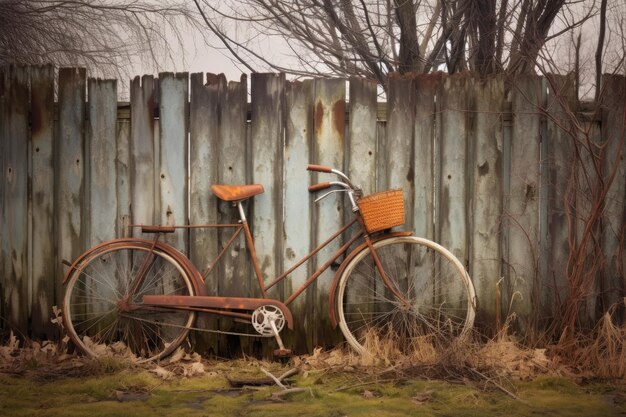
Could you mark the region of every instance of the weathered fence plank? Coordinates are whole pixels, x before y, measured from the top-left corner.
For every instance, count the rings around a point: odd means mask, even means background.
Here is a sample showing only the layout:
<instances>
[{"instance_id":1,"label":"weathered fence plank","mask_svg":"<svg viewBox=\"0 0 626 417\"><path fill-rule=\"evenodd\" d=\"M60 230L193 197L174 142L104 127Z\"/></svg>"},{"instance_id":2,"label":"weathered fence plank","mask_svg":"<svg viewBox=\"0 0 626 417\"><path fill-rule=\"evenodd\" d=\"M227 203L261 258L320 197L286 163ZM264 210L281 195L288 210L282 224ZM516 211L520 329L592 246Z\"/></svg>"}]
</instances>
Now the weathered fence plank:
<instances>
[{"instance_id":1,"label":"weathered fence plank","mask_svg":"<svg viewBox=\"0 0 626 417\"><path fill-rule=\"evenodd\" d=\"M246 162L247 154L246 140L247 106L247 77L242 75L240 82L229 81L223 104L220 109L221 113L220 122L220 138L218 154L219 161L218 176L219 182L223 184L245 184L247 180L247 166ZM220 275L219 295L236 295L247 294L250 289L250 277L248 273L247 255L244 236L242 234L231 248L228 256L224 259L223 268ZM237 210L229 203L219 203L220 223L236 223L238 219ZM232 235L232 229L220 232L220 245L224 246ZM249 207L246 203L244 208L247 212Z\"/></svg>"},{"instance_id":2,"label":"weathered fence plank","mask_svg":"<svg viewBox=\"0 0 626 417\"><path fill-rule=\"evenodd\" d=\"M543 105L542 80L532 76L520 76L515 79L511 93L513 119L510 149L509 195L505 204L506 212L506 230L508 242L508 252L505 256L506 266L504 286L507 297L503 301L504 307L516 313L521 328L525 329L533 315L533 308L538 307L536 297L532 292L537 289L538 271L539 217L540 207L539 203L540 181L540 128L541 121L540 110Z\"/></svg>"},{"instance_id":3,"label":"weathered fence plank","mask_svg":"<svg viewBox=\"0 0 626 417\"><path fill-rule=\"evenodd\" d=\"M397 73L390 73L388 80L388 114L385 153L387 162L386 183L386 188L393 189L399 188L403 189L405 209L406 213L413 213L414 187L414 167L413 163L414 153L415 113L416 97L414 74L401 75ZM412 215L405 216L405 227L410 230L414 219Z\"/></svg>"},{"instance_id":4,"label":"weathered fence plank","mask_svg":"<svg viewBox=\"0 0 626 417\"><path fill-rule=\"evenodd\" d=\"M58 172L58 182L55 190L57 194L57 242L58 260L73 261L85 248L84 242L85 234L85 219L84 215L85 205L84 174L85 166L84 143L85 117L86 70L82 68L61 68L59 72L58 89L59 111L58 134L58 151L56 160ZM58 261L57 278L63 277L65 267Z\"/></svg>"},{"instance_id":5,"label":"weathered fence plank","mask_svg":"<svg viewBox=\"0 0 626 417\"><path fill-rule=\"evenodd\" d=\"M188 127L187 119L188 111L188 98L189 80L188 73L161 73L159 77L159 113L160 117L159 130L159 187L159 200L157 206L157 217L161 224L174 225L182 225L187 224L188 218L187 211L188 207L187 192L188 145L187 141ZM178 229L174 234L168 235L165 239L168 243L184 253L188 254L188 229Z\"/></svg>"},{"instance_id":6,"label":"weathered fence plank","mask_svg":"<svg viewBox=\"0 0 626 417\"><path fill-rule=\"evenodd\" d=\"M370 194L376 191L377 145L376 127L377 123L377 83L371 80L351 76L349 87L349 141L348 170L347 175L363 189L364 195Z\"/></svg>"},{"instance_id":7,"label":"weathered fence plank","mask_svg":"<svg viewBox=\"0 0 626 417\"><path fill-rule=\"evenodd\" d=\"M286 114L284 164L284 192L283 249L284 269L289 268L311 251L312 231L311 222L313 205L307 187L310 181L310 174L305 169L311 158L311 143L313 128L313 81L288 82L286 86ZM310 336L314 327L314 320L306 320L314 315L313 308L312 298L307 293L301 295L289 305L295 320L300 324L284 343L296 351L311 351L315 347ZM290 294L305 282L312 270L312 264L308 263L300 267L287 277L284 286L285 294Z\"/></svg>"},{"instance_id":8,"label":"weathered fence plank","mask_svg":"<svg viewBox=\"0 0 626 417\"><path fill-rule=\"evenodd\" d=\"M435 98L441 82L441 75L420 75L416 77L415 109L414 144L414 166L413 170L414 194L413 229L418 236L434 239L434 228L435 220L434 216L435 174L434 158L435 110Z\"/></svg>"},{"instance_id":9,"label":"weathered fence plank","mask_svg":"<svg viewBox=\"0 0 626 417\"><path fill-rule=\"evenodd\" d=\"M455 75L446 78L442 84L439 97L439 110L441 114L440 151L440 184L438 206L439 231L438 238L441 244L447 248L467 267L468 263L468 201L469 197L467 169L468 165L468 112L469 108L468 93L472 80L465 75Z\"/></svg>"},{"instance_id":10,"label":"weathered fence plank","mask_svg":"<svg viewBox=\"0 0 626 417\"><path fill-rule=\"evenodd\" d=\"M5 319L14 330L25 335L29 334L29 316L32 298L28 265L28 203L29 156L28 152L29 132L28 125L29 103L29 76L27 67L10 65L2 73L4 88L5 107L0 122L3 126L2 133L4 145L2 150L4 191L2 202L2 224L1 229L3 258L2 283L5 298L1 301L7 306Z\"/></svg>"},{"instance_id":11,"label":"weathered fence plank","mask_svg":"<svg viewBox=\"0 0 626 417\"><path fill-rule=\"evenodd\" d=\"M344 157L345 123L345 79L317 79L315 83L314 136L314 162L321 165L331 166L343 171ZM313 344L318 345L329 345L338 339L336 332L331 332L328 317L328 291L334 272L330 269L320 276L315 284L311 301L315 303L315 310L316 326L313 337ZM345 204L343 194L335 194L319 202L316 207L315 214L315 245L322 243L341 227L343 220L343 215ZM340 239L328 246L317 255L316 267L321 266L327 258L340 248ZM317 182L336 179L327 174L313 175Z\"/></svg>"},{"instance_id":12,"label":"weathered fence plank","mask_svg":"<svg viewBox=\"0 0 626 417\"><path fill-rule=\"evenodd\" d=\"M534 291L540 293L543 309L542 316L550 317L557 313L554 309L560 307L566 296L568 286L572 284L577 286L581 283L569 282L568 271L569 254L574 248L577 222L576 203L576 179L575 172L580 169L574 142L577 138L576 133L572 131L568 114L575 105L576 95L574 77L548 75L548 85L546 108L550 115L546 121L546 154L541 157L547 167L547 201L544 202L548 218L548 253L540 253L549 259L547 271L542 274L540 287Z\"/></svg>"},{"instance_id":13,"label":"weathered fence plank","mask_svg":"<svg viewBox=\"0 0 626 417\"><path fill-rule=\"evenodd\" d=\"M30 95L31 105L31 177L32 231L29 237L32 250L30 262L33 296L31 316L31 336L45 340L52 340L56 334L55 329L50 320L53 305L57 305L55 298L55 288L60 287L60 277L55 278L54 225L54 195L55 191L54 166L54 66L31 67L30 72L31 91Z\"/></svg>"},{"instance_id":14,"label":"weathered fence plank","mask_svg":"<svg viewBox=\"0 0 626 417\"><path fill-rule=\"evenodd\" d=\"M218 108L223 96L226 84L223 76L207 75L207 82L205 86L203 73L191 74L190 118L190 224L217 224L217 200L210 190L211 185L217 183L217 145L219 138L219 131ZM190 258L200 271L204 273L218 253L217 230L214 228L190 229ZM208 288L210 294L217 294L217 283L212 279Z\"/></svg>"},{"instance_id":15,"label":"weathered fence plank","mask_svg":"<svg viewBox=\"0 0 626 417\"><path fill-rule=\"evenodd\" d=\"M190 224L214 224L218 222L217 199L210 190L211 185L218 183L219 109L224 97L226 86L224 75L206 74L206 85L203 73L191 74L190 109L189 121L190 135L190 205L189 210ZM190 258L199 271L204 274L218 254L218 230L214 228L190 229ZM213 349L219 344L217 336L206 334L196 334L197 346L201 351ZM218 320L208 315L198 315L197 324L200 328L217 329ZM204 282L209 296L218 294L218 276L215 272Z\"/></svg>"},{"instance_id":16,"label":"weathered fence plank","mask_svg":"<svg viewBox=\"0 0 626 417\"><path fill-rule=\"evenodd\" d=\"M282 214L283 194L282 190L283 178L283 154L285 126L284 115L285 110L284 106L285 82L284 74L266 74L254 73L251 79L251 142L252 182L263 185L265 189L264 194L254 197L253 211L251 220L257 256L263 277L267 280L272 280L279 275L282 269ZM282 284L273 288L272 293L275 297L281 298L282 290Z\"/></svg>"},{"instance_id":17,"label":"weathered fence plank","mask_svg":"<svg viewBox=\"0 0 626 417\"><path fill-rule=\"evenodd\" d=\"M239 82L232 81L228 83L225 96L220 109L220 137L218 153L218 181L223 184L245 184L248 180L247 163L248 151L246 136L247 114L247 77L243 74ZM219 296L246 296L250 294L252 277L250 271L246 246L244 237L242 232L223 259L217 274L208 279L218 279ZM221 338L218 347L217 352L236 352L241 350L242 346L248 346L251 341L232 336L227 336L225 342ZM219 217L220 223L236 223L239 219L237 211L230 203L219 202ZM233 229L220 230L219 237L220 248L224 247L232 235ZM232 320L219 318L221 330L231 330ZM249 212L249 202L244 205L244 211Z\"/></svg>"},{"instance_id":18,"label":"weathered fence plank","mask_svg":"<svg viewBox=\"0 0 626 417\"><path fill-rule=\"evenodd\" d=\"M130 152L131 124L128 118L123 120L118 120L116 128L116 153L117 157L115 161L117 198L117 203L116 236L121 237L129 237L131 232L128 227L131 220L131 157Z\"/></svg>"},{"instance_id":19,"label":"weathered fence plank","mask_svg":"<svg viewBox=\"0 0 626 417\"><path fill-rule=\"evenodd\" d=\"M605 308L622 303L626 279L626 251L624 247L626 240L626 105L626 77L622 76L605 74L603 78L602 113L602 139L605 144L602 167L605 185L612 181L606 195L603 217L602 244L603 253L606 257L604 268L602 272L602 283L605 294L604 298Z\"/></svg>"},{"instance_id":20,"label":"weathered fence plank","mask_svg":"<svg viewBox=\"0 0 626 417\"><path fill-rule=\"evenodd\" d=\"M86 176L87 213L84 221L86 228L86 245L89 247L117 237L117 210L111 208L117 208L118 203L117 199L118 193L116 187L116 160L117 156L116 133L117 103L117 84L115 80L104 80L88 79L88 99L87 149L86 158L88 169Z\"/></svg>"},{"instance_id":21,"label":"weathered fence plank","mask_svg":"<svg viewBox=\"0 0 626 417\"><path fill-rule=\"evenodd\" d=\"M497 317L496 286L501 276L501 253L500 246L502 210L502 151L503 139L502 112L505 102L504 83L502 77L494 77L483 81L479 81L474 85L475 109L473 136L471 140L474 146L474 160L471 166L471 175L473 179L471 212L473 215L470 234L471 235L470 272L481 307L478 317L484 327L493 329Z\"/></svg>"},{"instance_id":22,"label":"weathered fence plank","mask_svg":"<svg viewBox=\"0 0 626 417\"><path fill-rule=\"evenodd\" d=\"M130 166L131 196L131 202L132 224L154 224L156 219L155 212L155 197L156 193L155 184L155 137L154 133L155 89L155 82L152 76L134 77L130 87L131 110ZM133 230L133 236L141 236L140 230Z\"/></svg>"}]
</instances>

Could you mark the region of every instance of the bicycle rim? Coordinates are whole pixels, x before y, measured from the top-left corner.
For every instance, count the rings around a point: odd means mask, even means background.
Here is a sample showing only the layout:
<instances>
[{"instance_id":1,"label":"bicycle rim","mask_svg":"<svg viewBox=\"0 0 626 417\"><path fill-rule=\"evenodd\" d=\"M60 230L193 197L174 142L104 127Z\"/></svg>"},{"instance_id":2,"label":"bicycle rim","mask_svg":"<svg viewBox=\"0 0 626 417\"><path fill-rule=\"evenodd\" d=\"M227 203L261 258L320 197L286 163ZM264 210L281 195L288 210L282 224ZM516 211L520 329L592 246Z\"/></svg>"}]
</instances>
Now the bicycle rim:
<instances>
[{"instance_id":1,"label":"bicycle rim","mask_svg":"<svg viewBox=\"0 0 626 417\"><path fill-rule=\"evenodd\" d=\"M340 279L337 298L337 307L340 327L349 344L359 353L366 351L374 353L381 348L383 341L388 341L387 346L403 354L412 354L426 341L435 346L441 343L449 343L452 339L466 334L473 325L475 312L475 295L473 286L467 273L460 262L446 249L434 242L416 237L395 237L376 242L374 246L386 275L404 300L399 300L385 284L374 262L369 247L357 254L346 268Z\"/></svg>"},{"instance_id":2,"label":"bicycle rim","mask_svg":"<svg viewBox=\"0 0 626 417\"><path fill-rule=\"evenodd\" d=\"M68 333L73 342L87 355L93 357L98 356L106 350L105 346L116 347L118 342L122 342L133 354L146 361L165 357L180 345L186 337L195 318L195 312L179 310L158 310L142 308L143 295L194 295L191 281L182 268L173 258L164 252L156 250L152 253L144 280L138 290L130 296L130 285L149 254L149 248L143 245L123 243L106 246L96 251L79 264L69 279L65 295L63 312Z\"/></svg>"}]
</instances>

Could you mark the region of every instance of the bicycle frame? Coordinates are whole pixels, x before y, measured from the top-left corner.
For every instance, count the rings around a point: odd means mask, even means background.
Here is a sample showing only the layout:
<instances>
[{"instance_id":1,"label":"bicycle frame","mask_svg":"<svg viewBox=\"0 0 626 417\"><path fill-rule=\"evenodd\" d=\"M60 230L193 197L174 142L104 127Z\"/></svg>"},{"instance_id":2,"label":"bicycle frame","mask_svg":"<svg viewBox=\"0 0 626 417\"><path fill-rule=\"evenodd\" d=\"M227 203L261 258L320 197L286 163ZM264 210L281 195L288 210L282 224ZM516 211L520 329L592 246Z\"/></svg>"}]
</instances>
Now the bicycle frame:
<instances>
[{"instance_id":1,"label":"bicycle frame","mask_svg":"<svg viewBox=\"0 0 626 417\"><path fill-rule=\"evenodd\" d=\"M240 218L238 223L165 226L130 225L130 227L141 227L144 233L155 233L153 240L128 238L118 239L101 244L89 250L77 258L66 275L65 282L73 270L87 257L104 246L118 242L135 243L144 246L149 252L130 286L133 289L126 298L118 302L119 308L129 312L138 308L190 310L231 317L240 320L250 320L253 316L252 312L264 306L274 306L283 312L289 328L293 328L293 319L288 306L339 258L345 255L331 285L329 295L330 299L329 312L331 323L336 326L336 313L333 302L338 280L347 263L358 253L366 248L370 250L377 269L389 290L403 303L407 302L388 277L384 270L372 243L386 238L412 234L412 232L403 232L387 234L379 234L372 238L367 231L363 220L351 191L349 195L355 217L289 268L266 285L257 257L253 237L241 203L250 197L231 202L237 208ZM213 296L206 294L204 282L223 258L243 230L249 255L261 294L261 298ZM159 242L160 235L170 233L178 229L197 229L199 228L234 228L233 233L204 273L200 273L187 257L166 243ZM140 287L154 257L152 254L155 249L168 254L178 262L192 281L195 294L191 296L173 295L144 295L142 305L130 303L130 296ZM278 300L268 298L267 292L314 256L333 242L355 224L359 224L357 231L298 287L289 296L284 303ZM334 173L345 179L346 183L340 182L322 183L309 187L309 191L317 191L337 184L353 191L355 188L341 172L324 167L309 165L317 170ZM345 256L352 245L360 239L364 239L352 252Z\"/></svg>"},{"instance_id":2,"label":"bicycle frame","mask_svg":"<svg viewBox=\"0 0 626 417\"><path fill-rule=\"evenodd\" d=\"M263 299L270 299L267 294L267 291L286 278L293 272L309 260L341 235L352 226L359 221L358 216L348 222L318 246L277 277L270 282L266 284L259 265L256 253L256 250L250 227L243 215L242 221L238 223L210 224L197 225L173 226L172 228L188 229L205 228L234 228L234 231L224 246L213 260L204 273L200 273L202 281L206 281L222 258L224 257L228 250L234 243L239 234L243 231L246 241L246 245L248 249L248 254L254 270L258 285ZM286 306L290 304L340 257L346 253L352 244L365 235L365 230L362 228L345 243L321 266L308 277L305 282L293 291L284 303ZM158 233L154 238L155 242L159 237ZM131 227L141 227L141 225L131 225ZM236 204L240 206L241 202ZM239 213L242 214L242 208Z\"/></svg>"}]
</instances>

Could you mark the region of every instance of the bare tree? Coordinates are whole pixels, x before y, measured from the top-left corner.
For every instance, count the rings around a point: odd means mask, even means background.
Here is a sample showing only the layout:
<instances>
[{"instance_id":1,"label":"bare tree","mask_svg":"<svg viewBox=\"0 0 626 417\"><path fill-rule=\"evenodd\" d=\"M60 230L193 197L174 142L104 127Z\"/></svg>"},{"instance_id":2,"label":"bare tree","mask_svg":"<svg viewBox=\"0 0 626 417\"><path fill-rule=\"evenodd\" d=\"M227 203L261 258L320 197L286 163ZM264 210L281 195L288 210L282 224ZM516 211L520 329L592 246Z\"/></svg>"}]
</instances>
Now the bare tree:
<instances>
[{"instance_id":1,"label":"bare tree","mask_svg":"<svg viewBox=\"0 0 626 417\"><path fill-rule=\"evenodd\" d=\"M185 1L107 0L80 0L64 1L42 0L0 0L0 63L36 64L53 63L60 66L81 65L90 68L92 74L118 75L128 70L128 64L139 59L152 64L157 70L170 59L171 45L177 42L181 43L181 25L196 26L196 9L190 9Z\"/></svg>"},{"instance_id":2,"label":"bare tree","mask_svg":"<svg viewBox=\"0 0 626 417\"><path fill-rule=\"evenodd\" d=\"M210 0L193 0L210 30L216 34L238 63L250 70L267 70L282 71L298 75L359 75L376 79L384 86L389 72L428 72L442 70L452 73L471 69L483 75L497 72L520 73L534 72L538 61L545 59L545 44L561 37L571 39L572 32L600 13L600 3L562 0L360 0L233 0L217 3ZM275 51L282 47L291 51L290 57L277 56ZM619 7L619 0L607 0Z\"/></svg>"}]
</instances>

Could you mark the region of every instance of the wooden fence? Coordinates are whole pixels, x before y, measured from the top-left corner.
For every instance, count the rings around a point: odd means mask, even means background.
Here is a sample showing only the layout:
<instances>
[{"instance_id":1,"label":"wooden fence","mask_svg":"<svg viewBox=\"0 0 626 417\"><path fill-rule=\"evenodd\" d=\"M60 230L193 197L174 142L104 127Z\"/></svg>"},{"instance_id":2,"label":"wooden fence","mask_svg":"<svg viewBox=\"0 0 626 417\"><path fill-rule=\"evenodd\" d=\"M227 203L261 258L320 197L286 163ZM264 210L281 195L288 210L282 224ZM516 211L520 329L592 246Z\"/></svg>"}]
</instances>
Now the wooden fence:
<instances>
[{"instance_id":1,"label":"wooden fence","mask_svg":"<svg viewBox=\"0 0 626 417\"><path fill-rule=\"evenodd\" d=\"M342 199L333 197L314 205L306 186L329 177L304 171L309 162L342 168L368 192L401 186L405 191L408 229L444 244L468 267L477 291L480 323L491 328L498 317L514 310L523 329L530 320L551 318L566 288L569 246L584 215L586 196L591 191L579 175L572 122L565 111L575 94L569 77L518 77L513 83L497 77L481 81L469 75L390 76L385 111L377 103L377 85L365 79L314 79L301 82L286 81L284 74L252 74L249 104L247 78L228 83L222 75L178 73L132 79L130 105L117 103L116 80L87 79L85 69L61 68L56 75L52 67L9 67L2 68L0 79L0 165L4 178L0 186L2 250L0 254L0 302L2 325L34 338L55 338L58 332L50 322L52 307L62 300L63 259L71 260L92 244L128 234L129 223L166 224L211 223L232 219L235 213L229 205L219 203L209 190L211 183L262 183L266 191L248 207L263 274L268 280L295 262L338 227L349 214ZM606 76L601 117L581 122L593 125L593 141L605 141L606 165L597 172L608 178L614 163L618 171L605 199L600 240L607 258L594 290L604 303L621 300L624 294L624 236L626 163L619 143L624 141L624 76ZM290 345L300 352L335 343L342 337L329 326L327 293L333 276L329 270L292 307L300 329L286 336ZM210 276L206 283L211 295L257 294L242 240L227 258L223 276ZM180 231L167 240L188 255L204 271L226 238L215 230ZM221 353L253 348L258 343L231 337L210 338L207 349ZM303 282L318 261L294 273L276 293L280 296ZM572 178L578 178L577 205L571 206ZM200 325L224 327L215 320L200 320ZM592 306L588 314L593 317L600 310Z\"/></svg>"}]
</instances>

